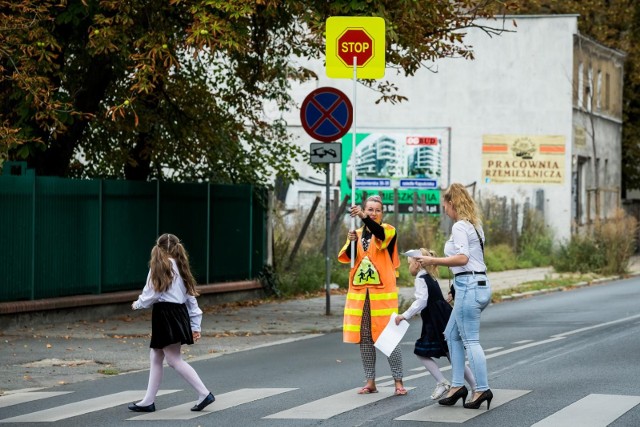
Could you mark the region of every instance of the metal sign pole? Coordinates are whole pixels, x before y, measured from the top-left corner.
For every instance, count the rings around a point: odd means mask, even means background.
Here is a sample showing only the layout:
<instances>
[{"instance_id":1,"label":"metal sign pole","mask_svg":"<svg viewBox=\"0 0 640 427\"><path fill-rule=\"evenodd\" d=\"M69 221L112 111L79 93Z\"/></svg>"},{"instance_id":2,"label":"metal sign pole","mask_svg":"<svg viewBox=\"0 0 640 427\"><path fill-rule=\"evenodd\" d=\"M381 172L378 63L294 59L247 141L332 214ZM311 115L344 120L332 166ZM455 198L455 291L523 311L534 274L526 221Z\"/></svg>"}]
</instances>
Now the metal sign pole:
<instances>
[{"instance_id":1,"label":"metal sign pole","mask_svg":"<svg viewBox=\"0 0 640 427\"><path fill-rule=\"evenodd\" d=\"M323 87L316 89L309 93L301 105L300 118L302 126L309 136L323 143L311 143L310 150L310 160L312 164L325 163L326 185L325 207L326 223L325 253L326 275L325 287L326 297L326 314L330 315L330 295L331 263L329 255L331 237L330 204L330 170L329 163L342 163L342 144L336 141L348 133L352 122L352 107L347 95L334 88ZM331 126L322 126L326 122Z\"/></svg>"},{"instance_id":2,"label":"metal sign pole","mask_svg":"<svg viewBox=\"0 0 640 427\"><path fill-rule=\"evenodd\" d=\"M352 169L352 175L351 179L352 183L351 194L352 207L356 205L355 187L356 185L356 147L357 119L356 95L357 85L357 57L353 56L353 120L352 143L351 163ZM354 264L356 249L356 241L351 241L351 268L353 268ZM351 217L351 230L355 230L355 217Z\"/></svg>"},{"instance_id":3,"label":"metal sign pole","mask_svg":"<svg viewBox=\"0 0 640 427\"><path fill-rule=\"evenodd\" d=\"M326 315L330 315L330 277L331 273L330 268L330 261L329 254L331 230L330 229L330 168L328 162L325 166L326 180L326 193L325 200L326 198L325 209L326 228L325 249L326 271L325 292L326 290Z\"/></svg>"}]
</instances>

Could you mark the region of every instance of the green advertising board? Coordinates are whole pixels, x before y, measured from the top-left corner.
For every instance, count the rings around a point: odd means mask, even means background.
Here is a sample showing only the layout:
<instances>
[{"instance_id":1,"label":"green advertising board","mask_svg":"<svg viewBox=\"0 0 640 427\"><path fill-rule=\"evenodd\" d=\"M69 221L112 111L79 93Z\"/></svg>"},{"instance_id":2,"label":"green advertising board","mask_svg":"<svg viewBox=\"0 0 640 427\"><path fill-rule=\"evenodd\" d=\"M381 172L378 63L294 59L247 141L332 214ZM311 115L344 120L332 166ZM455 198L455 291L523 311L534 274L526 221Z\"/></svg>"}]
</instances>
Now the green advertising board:
<instances>
[{"instance_id":1,"label":"green advertising board","mask_svg":"<svg viewBox=\"0 0 640 427\"><path fill-rule=\"evenodd\" d=\"M361 205L364 192L368 195L379 194L382 198L386 210L393 210L395 192L398 197L398 209L400 213L411 213L415 205L419 213L440 214L440 189L442 174L442 139L436 135L393 132L387 133L356 133L356 154L352 160L352 134L345 135L342 139L343 158L340 188L342 195L351 195L352 168L356 167L356 181L355 202Z\"/></svg>"}]
</instances>

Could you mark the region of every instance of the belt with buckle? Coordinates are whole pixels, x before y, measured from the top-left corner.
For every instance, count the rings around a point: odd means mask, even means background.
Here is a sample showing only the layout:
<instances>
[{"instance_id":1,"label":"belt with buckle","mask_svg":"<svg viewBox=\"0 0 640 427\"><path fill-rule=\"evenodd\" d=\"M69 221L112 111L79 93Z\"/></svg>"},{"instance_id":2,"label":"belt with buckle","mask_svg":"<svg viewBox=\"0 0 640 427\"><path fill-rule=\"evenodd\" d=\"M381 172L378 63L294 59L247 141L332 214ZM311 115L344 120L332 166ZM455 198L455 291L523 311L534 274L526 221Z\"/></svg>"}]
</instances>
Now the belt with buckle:
<instances>
[{"instance_id":1,"label":"belt with buckle","mask_svg":"<svg viewBox=\"0 0 640 427\"><path fill-rule=\"evenodd\" d=\"M485 272L471 271L463 271L465 272L456 273L455 272L454 277L465 275L486 275L486 270Z\"/></svg>"}]
</instances>

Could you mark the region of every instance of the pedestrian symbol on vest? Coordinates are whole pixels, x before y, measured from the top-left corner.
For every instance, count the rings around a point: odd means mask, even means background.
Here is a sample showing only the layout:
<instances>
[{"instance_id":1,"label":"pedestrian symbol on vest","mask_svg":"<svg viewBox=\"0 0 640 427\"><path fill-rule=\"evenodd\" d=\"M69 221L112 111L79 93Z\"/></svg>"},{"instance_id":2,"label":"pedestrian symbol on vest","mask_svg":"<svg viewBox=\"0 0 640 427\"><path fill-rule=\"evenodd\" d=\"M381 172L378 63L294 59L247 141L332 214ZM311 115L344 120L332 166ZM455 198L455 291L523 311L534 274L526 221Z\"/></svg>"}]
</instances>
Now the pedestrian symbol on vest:
<instances>
[{"instance_id":1,"label":"pedestrian symbol on vest","mask_svg":"<svg viewBox=\"0 0 640 427\"><path fill-rule=\"evenodd\" d=\"M355 286L372 285L380 285L380 278L378 273L374 266L368 257L365 257L360 263L356 271L353 279L353 283Z\"/></svg>"}]
</instances>

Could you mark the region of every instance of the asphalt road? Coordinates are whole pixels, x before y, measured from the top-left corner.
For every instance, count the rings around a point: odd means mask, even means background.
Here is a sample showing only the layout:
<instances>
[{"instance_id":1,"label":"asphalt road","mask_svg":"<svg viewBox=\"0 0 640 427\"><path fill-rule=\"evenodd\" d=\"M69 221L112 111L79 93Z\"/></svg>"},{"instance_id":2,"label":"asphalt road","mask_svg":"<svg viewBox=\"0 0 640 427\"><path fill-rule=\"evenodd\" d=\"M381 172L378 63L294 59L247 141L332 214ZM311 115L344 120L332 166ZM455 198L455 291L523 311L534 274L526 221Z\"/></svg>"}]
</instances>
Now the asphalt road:
<instances>
[{"instance_id":1,"label":"asphalt road","mask_svg":"<svg viewBox=\"0 0 640 427\"><path fill-rule=\"evenodd\" d=\"M194 392L168 367L161 389L165 393L156 399L157 413L140 418L126 409L126 401L139 399L143 395L147 379L146 371L49 388L38 391L66 393L27 401L30 391L17 396L10 394L0 397L0 423L77 426L130 426L154 420L155 425L179 426L210 425L247 426L414 426L460 424L467 426L530 426L535 425L640 426L640 390L637 379L640 370L637 365L640 343L640 279L633 278L566 292L548 294L491 306L483 314L481 340L487 354L490 385L496 395L490 409L473 410L441 407L429 399L435 381L425 373L412 353L413 342L419 333L419 321L413 322L402 344L405 367L405 385L412 390L405 396L392 396L392 383L386 361L379 357L377 367L379 394L360 396L354 390L363 384L358 347L341 343L341 333L332 333L193 362L194 367L217 397L217 401L197 418L178 420L195 414L187 410L195 400ZM445 376L450 377L448 365L441 361Z\"/></svg>"}]
</instances>

